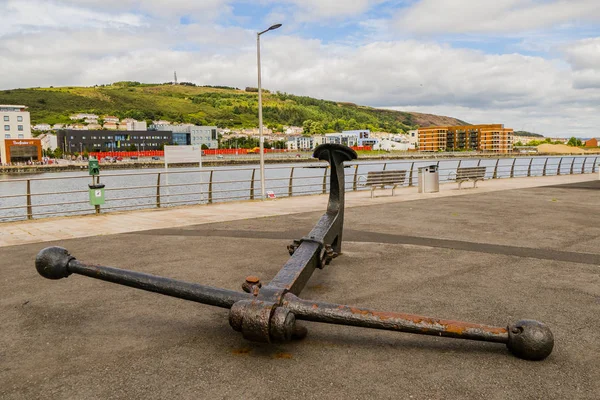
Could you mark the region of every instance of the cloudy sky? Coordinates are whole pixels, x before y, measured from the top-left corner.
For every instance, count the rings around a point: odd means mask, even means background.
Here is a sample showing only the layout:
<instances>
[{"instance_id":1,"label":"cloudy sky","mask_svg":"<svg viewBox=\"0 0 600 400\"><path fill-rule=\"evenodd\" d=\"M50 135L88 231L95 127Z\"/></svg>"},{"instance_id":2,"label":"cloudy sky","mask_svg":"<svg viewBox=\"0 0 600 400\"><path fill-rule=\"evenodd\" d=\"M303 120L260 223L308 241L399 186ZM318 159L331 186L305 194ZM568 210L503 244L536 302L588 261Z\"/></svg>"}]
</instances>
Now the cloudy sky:
<instances>
[{"instance_id":1,"label":"cloudy sky","mask_svg":"<svg viewBox=\"0 0 600 400\"><path fill-rule=\"evenodd\" d=\"M150 82L170 82L175 69L180 81L241 87L256 86L256 31L281 22L284 27L262 36L263 87L274 90L366 105L447 115L475 123L503 123L509 127L558 136L600 136L600 0L583 0L215 0L0 0L0 89L58 85L91 85L123 80Z\"/></svg>"}]
</instances>

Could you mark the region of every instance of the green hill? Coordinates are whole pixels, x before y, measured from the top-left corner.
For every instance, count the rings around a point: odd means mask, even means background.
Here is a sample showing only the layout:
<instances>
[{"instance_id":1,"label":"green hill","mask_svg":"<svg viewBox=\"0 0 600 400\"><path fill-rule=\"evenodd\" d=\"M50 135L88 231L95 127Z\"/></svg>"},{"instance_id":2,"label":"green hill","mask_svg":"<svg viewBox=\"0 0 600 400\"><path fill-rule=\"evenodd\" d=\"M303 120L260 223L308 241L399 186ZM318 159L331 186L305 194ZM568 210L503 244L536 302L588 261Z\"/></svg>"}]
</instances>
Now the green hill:
<instances>
[{"instance_id":1,"label":"green hill","mask_svg":"<svg viewBox=\"0 0 600 400\"><path fill-rule=\"evenodd\" d=\"M123 118L134 118L140 120L164 120L232 128L258 127L257 106L257 93L250 88L243 90L227 87L196 86L188 83L178 85L164 84L141 84L137 82L118 82L113 84L90 87L70 87L17 89L0 91L0 104L22 104L29 107L33 124L44 123L54 124L71 122L69 115L81 112L88 112L100 115L113 115ZM304 126L315 133L332 132L347 129L369 128L374 131L401 132L419 126L454 124L465 124L465 122L448 117L371 108L350 103L342 103L282 93L267 93L263 97L263 114L265 125L277 128L283 125Z\"/></svg>"}]
</instances>

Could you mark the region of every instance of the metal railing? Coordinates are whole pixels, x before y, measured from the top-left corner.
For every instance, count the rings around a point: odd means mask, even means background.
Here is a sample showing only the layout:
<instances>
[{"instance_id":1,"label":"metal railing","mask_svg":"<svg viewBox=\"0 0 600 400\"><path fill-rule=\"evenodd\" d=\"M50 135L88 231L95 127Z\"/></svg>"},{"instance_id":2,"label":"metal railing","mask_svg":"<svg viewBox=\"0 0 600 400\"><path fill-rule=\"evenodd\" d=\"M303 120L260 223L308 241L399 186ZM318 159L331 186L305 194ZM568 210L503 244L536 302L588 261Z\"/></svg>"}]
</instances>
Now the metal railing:
<instances>
[{"instance_id":1,"label":"metal railing","mask_svg":"<svg viewBox=\"0 0 600 400\"><path fill-rule=\"evenodd\" d=\"M100 212L107 212L131 209L161 208L182 205L209 204L218 202L242 200L254 200L260 198L260 170L257 166L159 170L129 173L103 174L99 180L106 185L106 203L100 207ZM437 164L441 183L455 180L457 168L479 166L486 168L485 179L491 179L593 173L597 172L600 157L590 156L561 157L476 158L441 160L402 160L348 163L346 167L346 187L348 191L371 190L363 184L369 171L406 170L405 187L418 185L418 168ZM64 215L90 214L98 211L89 204L87 184L92 181L89 175L72 175L0 180L0 221L5 221ZM277 197L327 193L329 167L323 163L305 164L267 166L265 170L266 191Z\"/></svg>"}]
</instances>

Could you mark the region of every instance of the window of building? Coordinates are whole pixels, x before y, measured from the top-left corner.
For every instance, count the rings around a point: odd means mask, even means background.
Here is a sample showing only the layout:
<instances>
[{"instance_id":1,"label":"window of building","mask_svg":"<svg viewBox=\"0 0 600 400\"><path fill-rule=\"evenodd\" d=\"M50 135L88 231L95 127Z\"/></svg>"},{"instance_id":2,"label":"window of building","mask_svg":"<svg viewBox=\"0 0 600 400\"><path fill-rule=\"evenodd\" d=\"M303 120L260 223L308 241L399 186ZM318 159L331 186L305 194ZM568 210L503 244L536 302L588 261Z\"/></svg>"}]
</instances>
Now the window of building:
<instances>
[{"instance_id":1,"label":"window of building","mask_svg":"<svg viewBox=\"0 0 600 400\"><path fill-rule=\"evenodd\" d=\"M17 121L19 122L23 122L23 117L21 116L17 116Z\"/></svg>"},{"instance_id":2,"label":"window of building","mask_svg":"<svg viewBox=\"0 0 600 400\"><path fill-rule=\"evenodd\" d=\"M10 131L10 125L4 125L4 130L6 131Z\"/></svg>"},{"instance_id":3,"label":"window of building","mask_svg":"<svg viewBox=\"0 0 600 400\"><path fill-rule=\"evenodd\" d=\"M9 134L5 134L5 138L6 138L10 139L11 137L11 135Z\"/></svg>"},{"instance_id":4,"label":"window of building","mask_svg":"<svg viewBox=\"0 0 600 400\"><path fill-rule=\"evenodd\" d=\"M24 138L24 134L18 134L18 138L21 139L23 139Z\"/></svg>"},{"instance_id":5,"label":"window of building","mask_svg":"<svg viewBox=\"0 0 600 400\"><path fill-rule=\"evenodd\" d=\"M18 125L18 131L23 131L23 125Z\"/></svg>"},{"instance_id":6,"label":"window of building","mask_svg":"<svg viewBox=\"0 0 600 400\"><path fill-rule=\"evenodd\" d=\"M4 121L9 121L9 116L4 116Z\"/></svg>"}]
</instances>

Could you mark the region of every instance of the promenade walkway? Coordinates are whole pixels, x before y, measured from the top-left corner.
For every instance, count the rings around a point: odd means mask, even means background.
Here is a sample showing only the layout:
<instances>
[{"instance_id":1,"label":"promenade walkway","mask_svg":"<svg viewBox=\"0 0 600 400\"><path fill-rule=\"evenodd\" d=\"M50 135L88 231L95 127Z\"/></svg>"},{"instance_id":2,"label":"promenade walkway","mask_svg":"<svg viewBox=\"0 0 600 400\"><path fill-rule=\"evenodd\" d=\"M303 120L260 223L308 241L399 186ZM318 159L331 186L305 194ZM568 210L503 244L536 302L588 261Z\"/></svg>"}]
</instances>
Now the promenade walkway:
<instances>
[{"instance_id":1,"label":"promenade walkway","mask_svg":"<svg viewBox=\"0 0 600 400\"><path fill-rule=\"evenodd\" d=\"M477 189L455 190L456 185L445 185L439 194L421 195L412 189L398 190L396 197L369 198L369 193L350 193L345 218L343 253L324 269L316 271L301 294L302 298L500 326L525 318L543 321L554 331L555 350L544 362L530 362L513 357L503 345L306 322L309 333L306 339L285 344L259 344L246 341L228 325L228 311L74 275L55 282L40 277L33 266L36 253L48 245L64 246L80 260L237 290L247 275L256 275L267 283L288 259L287 243L308 233L324 210L326 196L301 197L274 201L237 203L3 224L0 229L21 232L32 230L20 241L3 239L0 258L0 400L61 399L433 399L598 399L600 384L600 181L593 175L486 181Z\"/></svg>"},{"instance_id":2,"label":"promenade walkway","mask_svg":"<svg viewBox=\"0 0 600 400\"><path fill-rule=\"evenodd\" d=\"M190 225L211 223L325 210L328 195L312 195L261 201L230 202L218 204L119 212L97 215L78 216L0 223L0 247L30 243L140 231L151 229L180 227ZM416 200L483 193L505 190L593 180L598 175L571 175L491 180L478 183L478 188L469 190L469 183L463 184L466 188L459 191L456 184L441 184L439 193L427 194L419 194L416 187L398 189L394 197L389 196L392 190L376 190L376 196L382 196L371 200L369 191L350 192L346 194L346 208L356 207Z\"/></svg>"}]
</instances>

